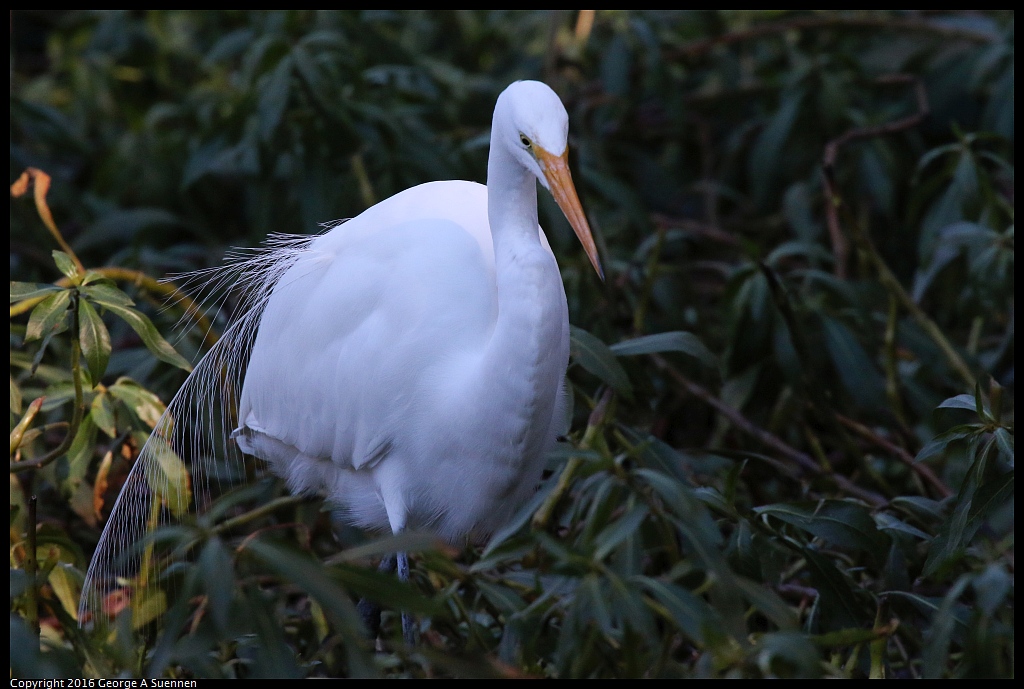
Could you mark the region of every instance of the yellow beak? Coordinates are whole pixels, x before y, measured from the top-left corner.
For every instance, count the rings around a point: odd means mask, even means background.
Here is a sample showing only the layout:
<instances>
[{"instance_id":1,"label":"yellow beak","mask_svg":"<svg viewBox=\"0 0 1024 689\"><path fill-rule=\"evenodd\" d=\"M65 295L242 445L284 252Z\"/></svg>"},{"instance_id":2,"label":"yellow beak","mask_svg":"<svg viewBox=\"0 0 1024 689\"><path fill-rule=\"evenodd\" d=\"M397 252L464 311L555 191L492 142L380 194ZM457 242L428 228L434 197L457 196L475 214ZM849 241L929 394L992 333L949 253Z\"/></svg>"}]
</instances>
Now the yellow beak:
<instances>
[{"instance_id":1,"label":"yellow beak","mask_svg":"<svg viewBox=\"0 0 1024 689\"><path fill-rule=\"evenodd\" d=\"M560 157L550 153L539 146L534 146L534 152L549 185L552 195L577 235L598 275L604 281L604 276L593 237L573 183L567 160L567 149Z\"/></svg>"}]
</instances>

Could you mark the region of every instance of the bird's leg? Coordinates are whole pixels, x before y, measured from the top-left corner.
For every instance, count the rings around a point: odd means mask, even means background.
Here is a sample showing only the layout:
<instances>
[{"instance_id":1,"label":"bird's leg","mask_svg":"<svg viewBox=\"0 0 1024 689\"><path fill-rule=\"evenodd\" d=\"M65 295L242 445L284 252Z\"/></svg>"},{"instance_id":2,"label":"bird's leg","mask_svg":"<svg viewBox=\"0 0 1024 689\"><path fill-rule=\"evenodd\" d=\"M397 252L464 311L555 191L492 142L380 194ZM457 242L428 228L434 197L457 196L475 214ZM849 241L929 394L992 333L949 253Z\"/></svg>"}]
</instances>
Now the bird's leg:
<instances>
[{"instance_id":1,"label":"bird's leg","mask_svg":"<svg viewBox=\"0 0 1024 689\"><path fill-rule=\"evenodd\" d=\"M406 644L411 647L415 646L416 642L416 636L415 621L410 613L403 611L401 616L402 620L403 636ZM397 553L397 567L399 580L403 582L408 582L410 572L407 554L404 551Z\"/></svg>"},{"instance_id":2,"label":"bird's leg","mask_svg":"<svg viewBox=\"0 0 1024 689\"><path fill-rule=\"evenodd\" d=\"M379 605L364 597L359 600L357 605L357 609L369 633L370 638L373 639L378 636L381 622L381 610ZM390 573L395 570L396 562L396 557L393 555L387 555L381 561L377 571L384 573Z\"/></svg>"}]
</instances>

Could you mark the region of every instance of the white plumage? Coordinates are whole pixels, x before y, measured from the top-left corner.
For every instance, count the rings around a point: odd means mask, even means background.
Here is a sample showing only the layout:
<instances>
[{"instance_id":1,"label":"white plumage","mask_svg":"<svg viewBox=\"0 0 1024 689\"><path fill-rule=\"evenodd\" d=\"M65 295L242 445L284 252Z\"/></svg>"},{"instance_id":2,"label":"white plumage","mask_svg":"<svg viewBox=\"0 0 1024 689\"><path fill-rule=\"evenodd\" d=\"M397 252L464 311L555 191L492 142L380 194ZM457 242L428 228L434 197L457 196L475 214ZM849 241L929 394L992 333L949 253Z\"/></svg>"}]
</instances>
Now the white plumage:
<instances>
[{"instance_id":1,"label":"white plumage","mask_svg":"<svg viewBox=\"0 0 1024 689\"><path fill-rule=\"evenodd\" d=\"M187 424L232 390L241 389L236 429L228 429L242 451L266 460L297 491L321 493L356 524L371 528L430 530L449 540L489 533L501 525L535 488L546 452L560 433L565 401L563 379L568 361L568 312L558 267L537 222L536 179L553 192L600 274L596 251L566 164L567 113L553 90L538 82L516 82L499 96L493 119L487 186L459 181L428 183L399 193L321 236L290 241L234 265L250 293L239 318L194 372L168 408L169 416ZM217 440L177 441L168 417L153 434L111 516L90 569L88 585L103 587L120 571L113 556L142 534L159 453L169 446L183 456L203 457Z\"/></svg>"}]
</instances>

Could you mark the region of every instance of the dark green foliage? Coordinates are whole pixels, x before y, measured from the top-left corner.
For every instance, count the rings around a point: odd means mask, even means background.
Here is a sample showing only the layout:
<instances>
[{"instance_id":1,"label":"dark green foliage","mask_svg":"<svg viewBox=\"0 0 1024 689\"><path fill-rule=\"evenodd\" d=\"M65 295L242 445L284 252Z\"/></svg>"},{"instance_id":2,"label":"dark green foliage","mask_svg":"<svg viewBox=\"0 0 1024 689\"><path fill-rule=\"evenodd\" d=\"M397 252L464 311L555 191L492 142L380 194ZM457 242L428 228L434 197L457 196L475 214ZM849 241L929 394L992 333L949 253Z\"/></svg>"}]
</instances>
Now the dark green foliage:
<instances>
[{"instance_id":1,"label":"dark green foliage","mask_svg":"<svg viewBox=\"0 0 1024 689\"><path fill-rule=\"evenodd\" d=\"M31 166L53 176L47 202L73 253L58 251L30 195L11 200L11 676L309 677L313 676L762 677L1011 677L1014 673L1014 18L1012 12L599 12L593 17L569 12L15 11L12 16L11 181ZM154 567L79 627L75 619L85 568L130 463L193 361L226 325L222 315L183 334L174 321L197 313L158 277L218 265L229 246L253 246L273 232L309 233L419 182L456 178L484 181L490 112L498 92L520 77L545 79L567 103L574 177L602 254L608 281L600 284L553 201L541 193L541 218L563 271L572 324L573 426L532 501L488 543L456 551L415 533L387 539L333 528L317 502L288 497L279 482L225 466L221 495L164 494L181 524L152 534ZM415 553L410 586L374 569L376 559L401 548ZM354 603L361 595L383 605L379 644L368 641ZM399 612L415 612L422 628L419 648L402 647ZM187 467L172 453L160 460L162 472L185 477Z\"/></svg>"}]
</instances>

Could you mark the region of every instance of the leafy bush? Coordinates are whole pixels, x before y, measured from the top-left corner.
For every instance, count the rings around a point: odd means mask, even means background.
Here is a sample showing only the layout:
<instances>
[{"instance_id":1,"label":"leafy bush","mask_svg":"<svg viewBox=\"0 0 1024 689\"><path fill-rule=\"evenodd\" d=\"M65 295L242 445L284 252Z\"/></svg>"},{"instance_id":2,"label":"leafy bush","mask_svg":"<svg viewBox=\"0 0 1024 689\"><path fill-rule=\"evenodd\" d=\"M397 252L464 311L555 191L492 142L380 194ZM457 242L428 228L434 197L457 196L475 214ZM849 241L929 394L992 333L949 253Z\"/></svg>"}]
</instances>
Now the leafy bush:
<instances>
[{"instance_id":1,"label":"leafy bush","mask_svg":"<svg viewBox=\"0 0 1024 689\"><path fill-rule=\"evenodd\" d=\"M1008 677L1013 675L1014 69L1013 12L480 12L21 11L12 13L11 172L46 171L12 187L11 228L11 676L326 676L331 675ZM224 327L223 316L201 317L191 298L154 278L217 265L229 245L255 245L271 232L309 232L419 182L450 178L484 180L490 112L498 92L517 78L541 78L558 90L570 113L574 175L605 261L607 283L596 282L557 207L542 195L541 216L562 269L570 306L574 423L533 500L488 544L455 552L417 534L380 539L333 526L318 504L289 497L277 480L239 476L205 507L147 539L150 566L87 619L77 618L84 572L112 502L146 436L189 367ZM372 561L402 547L416 552L410 586L373 570ZM362 595L386 607L377 644L362 629L353 601ZM400 644L399 610L418 614L422 642L413 650ZM181 316L201 322L184 333L173 325ZM187 486L188 465L168 463Z\"/></svg>"}]
</instances>

